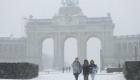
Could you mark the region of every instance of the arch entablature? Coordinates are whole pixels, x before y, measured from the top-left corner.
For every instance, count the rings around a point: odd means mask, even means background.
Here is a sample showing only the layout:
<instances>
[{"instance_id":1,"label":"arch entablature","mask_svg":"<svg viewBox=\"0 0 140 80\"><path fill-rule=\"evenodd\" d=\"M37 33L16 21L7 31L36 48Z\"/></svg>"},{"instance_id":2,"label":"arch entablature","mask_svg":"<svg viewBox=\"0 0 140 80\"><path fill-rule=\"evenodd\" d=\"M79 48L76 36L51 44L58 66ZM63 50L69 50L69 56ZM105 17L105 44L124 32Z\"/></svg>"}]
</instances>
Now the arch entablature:
<instances>
[{"instance_id":1,"label":"arch entablature","mask_svg":"<svg viewBox=\"0 0 140 80\"><path fill-rule=\"evenodd\" d=\"M60 34L61 37L63 42L64 42L69 38L74 38L78 41L79 34L76 32L64 32Z\"/></svg>"},{"instance_id":2,"label":"arch entablature","mask_svg":"<svg viewBox=\"0 0 140 80\"><path fill-rule=\"evenodd\" d=\"M48 33L44 35L40 35L38 39L38 40L41 44L45 39L52 38L54 41L55 37L55 33Z\"/></svg>"},{"instance_id":3,"label":"arch entablature","mask_svg":"<svg viewBox=\"0 0 140 80\"><path fill-rule=\"evenodd\" d=\"M104 36L103 33L98 33L90 32L86 32L85 35L85 41L87 42L89 39L94 37L100 40L102 44L104 40Z\"/></svg>"}]
</instances>

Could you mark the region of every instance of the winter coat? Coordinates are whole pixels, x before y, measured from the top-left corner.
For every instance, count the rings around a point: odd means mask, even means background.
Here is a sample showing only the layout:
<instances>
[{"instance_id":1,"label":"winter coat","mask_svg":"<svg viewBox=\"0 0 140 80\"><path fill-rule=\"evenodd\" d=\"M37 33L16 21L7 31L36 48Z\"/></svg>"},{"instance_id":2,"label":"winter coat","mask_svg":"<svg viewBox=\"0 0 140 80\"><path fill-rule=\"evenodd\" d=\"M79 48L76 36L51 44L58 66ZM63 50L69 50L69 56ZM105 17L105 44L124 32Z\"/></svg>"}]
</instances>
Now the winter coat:
<instances>
[{"instance_id":1,"label":"winter coat","mask_svg":"<svg viewBox=\"0 0 140 80\"><path fill-rule=\"evenodd\" d=\"M95 64L90 64L89 67L89 73L92 74L96 74L98 70L98 66Z\"/></svg>"},{"instance_id":2,"label":"winter coat","mask_svg":"<svg viewBox=\"0 0 140 80\"><path fill-rule=\"evenodd\" d=\"M79 61L74 61L72 65L73 71L73 73L79 73L80 74L82 70L82 67Z\"/></svg>"},{"instance_id":3,"label":"winter coat","mask_svg":"<svg viewBox=\"0 0 140 80\"><path fill-rule=\"evenodd\" d=\"M89 65L85 66L84 64L83 67L83 75L88 75L89 73Z\"/></svg>"}]
</instances>

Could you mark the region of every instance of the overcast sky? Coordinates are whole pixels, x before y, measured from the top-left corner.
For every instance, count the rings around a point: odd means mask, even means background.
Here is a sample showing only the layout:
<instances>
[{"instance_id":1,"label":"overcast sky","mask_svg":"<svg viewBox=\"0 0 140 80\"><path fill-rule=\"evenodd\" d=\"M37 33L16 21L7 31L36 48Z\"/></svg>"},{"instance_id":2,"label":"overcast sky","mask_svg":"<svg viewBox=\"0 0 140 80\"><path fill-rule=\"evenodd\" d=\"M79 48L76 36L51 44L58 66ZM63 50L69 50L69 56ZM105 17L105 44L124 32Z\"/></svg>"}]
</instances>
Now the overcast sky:
<instances>
[{"instance_id":1,"label":"overcast sky","mask_svg":"<svg viewBox=\"0 0 140 80\"><path fill-rule=\"evenodd\" d=\"M24 34L24 24L23 17L28 17L31 13L34 17L35 18L49 18L53 17L53 15L57 13L59 8L61 5L61 0L0 0L0 36L8 36L11 34L15 34L13 35L17 37L25 35ZM110 12L114 23L116 25L114 33L116 35L127 35L136 34L140 34L140 0L79 0L79 5L82 9L85 15L89 17L102 17L107 16L107 13Z\"/></svg>"}]
</instances>

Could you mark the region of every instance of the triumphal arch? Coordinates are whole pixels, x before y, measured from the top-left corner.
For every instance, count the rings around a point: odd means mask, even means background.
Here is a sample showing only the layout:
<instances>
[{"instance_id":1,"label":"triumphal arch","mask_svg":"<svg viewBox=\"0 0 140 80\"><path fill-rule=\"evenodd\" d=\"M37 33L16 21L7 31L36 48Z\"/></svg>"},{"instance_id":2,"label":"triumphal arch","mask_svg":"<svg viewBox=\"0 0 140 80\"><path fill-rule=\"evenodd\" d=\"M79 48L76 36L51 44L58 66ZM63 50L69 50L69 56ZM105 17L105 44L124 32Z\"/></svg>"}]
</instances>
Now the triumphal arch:
<instances>
[{"instance_id":1,"label":"triumphal arch","mask_svg":"<svg viewBox=\"0 0 140 80\"><path fill-rule=\"evenodd\" d=\"M37 19L29 18L27 21L26 27L27 39L27 56L29 60L27 60L39 64L41 63L42 53L42 43L44 39L48 38L52 38L54 41L54 62L55 62L54 66L56 67L60 67L64 66L64 43L67 38L72 37L76 38L78 42L78 56L81 62L84 59L86 59L86 44L88 39L92 37L96 37L101 40L102 50L101 57L102 55L101 62L102 66L104 66L108 64L115 64L111 62L114 61L115 61L115 57L113 53L113 35L114 25L109 14L107 17L89 18L86 16L84 14L78 5L78 1L72 0L74 1L68 0L63 0L62 3L63 5L59 10L58 14L56 15L51 19Z\"/></svg>"}]
</instances>

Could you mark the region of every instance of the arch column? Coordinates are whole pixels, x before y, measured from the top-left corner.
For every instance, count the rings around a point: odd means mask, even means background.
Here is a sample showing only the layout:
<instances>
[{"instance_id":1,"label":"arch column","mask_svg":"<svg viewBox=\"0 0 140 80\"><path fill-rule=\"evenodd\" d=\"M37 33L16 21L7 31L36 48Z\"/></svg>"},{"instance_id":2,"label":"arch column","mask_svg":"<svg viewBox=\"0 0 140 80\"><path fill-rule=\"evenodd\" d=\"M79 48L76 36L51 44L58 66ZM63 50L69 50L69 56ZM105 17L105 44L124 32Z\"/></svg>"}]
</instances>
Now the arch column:
<instances>
[{"instance_id":1,"label":"arch column","mask_svg":"<svg viewBox=\"0 0 140 80\"><path fill-rule=\"evenodd\" d=\"M101 37L102 43L102 57L103 55L102 62L103 60L102 65L102 69L107 67L112 66L112 67L117 66L117 62L116 61L117 59L114 53L114 47L113 43L114 39L113 41L113 35L109 33L103 33Z\"/></svg>"},{"instance_id":2,"label":"arch column","mask_svg":"<svg viewBox=\"0 0 140 80\"><path fill-rule=\"evenodd\" d=\"M87 48L86 46L87 46L85 37L84 36L80 36L78 39L78 47L77 45L78 49L77 47L78 51L78 57L81 63L83 63L83 60L87 58L87 50L86 52Z\"/></svg>"},{"instance_id":3,"label":"arch column","mask_svg":"<svg viewBox=\"0 0 140 80\"><path fill-rule=\"evenodd\" d=\"M64 40L63 40L61 35L59 33L57 34L56 35L54 39L54 64L53 62L54 66L54 69L58 69L58 70L63 68L64 64Z\"/></svg>"},{"instance_id":4,"label":"arch column","mask_svg":"<svg viewBox=\"0 0 140 80\"><path fill-rule=\"evenodd\" d=\"M26 49L27 52L26 57L26 61L30 63L38 64L39 65L39 69L42 70L42 66L41 62L42 60L42 53L41 55L42 51L42 46L39 40L39 38L38 40L36 36L28 36L27 41L27 46L26 44L27 50Z\"/></svg>"}]
</instances>

